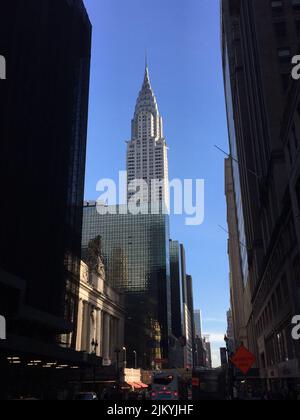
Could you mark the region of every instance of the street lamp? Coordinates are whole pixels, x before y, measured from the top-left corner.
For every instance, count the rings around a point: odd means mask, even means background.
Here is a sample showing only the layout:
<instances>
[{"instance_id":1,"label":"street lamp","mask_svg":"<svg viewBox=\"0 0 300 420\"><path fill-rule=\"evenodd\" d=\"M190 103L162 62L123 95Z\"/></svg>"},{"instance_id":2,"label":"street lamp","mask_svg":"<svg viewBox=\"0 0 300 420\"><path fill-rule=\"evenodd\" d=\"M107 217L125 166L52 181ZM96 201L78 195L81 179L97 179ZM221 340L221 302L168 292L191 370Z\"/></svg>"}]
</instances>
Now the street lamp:
<instances>
[{"instance_id":1,"label":"street lamp","mask_svg":"<svg viewBox=\"0 0 300 420\"><path fill-rule=\"evenodd\" d=\"M138 367L137 358L137 352L135 350L133 351L135 358L135 369L139 368Z\"/></svg>"},{"instance_id":2,"label":"street lamp","mask_svg":"<svg viewBox=\"0 0 300 420\"><path fill-rule=\"evenodd\" d=\"M91 343L91 345L93 349L93 354L97 355L95 354L97 354L97 349L99 346L97 339L95 342L94 338Z\"/></svg>"},{"instance_id":3,"label":"street lamp","mask_svg":"<svg viewBox=\"0 0 300 420\"><path fill-rule=\"evenodd\" d=\"M97 349L99 346L99 344L97 340L93 339L91 343L92 348L93 348L92 354L95 358L97 355ZM94 361L93 371L94 387L96 383L96 366Z\"/></svg>"},{"instance_id":4,"label":"street lamp","mask_svg":"<svg viewBox=\"0 0 300 420\"><path fill-rule=\"evenodd\" d=\"M124 369L128 368L127 367L127 349L124 345L123 347L124 355Z\"/></svg>"}]
</instances>

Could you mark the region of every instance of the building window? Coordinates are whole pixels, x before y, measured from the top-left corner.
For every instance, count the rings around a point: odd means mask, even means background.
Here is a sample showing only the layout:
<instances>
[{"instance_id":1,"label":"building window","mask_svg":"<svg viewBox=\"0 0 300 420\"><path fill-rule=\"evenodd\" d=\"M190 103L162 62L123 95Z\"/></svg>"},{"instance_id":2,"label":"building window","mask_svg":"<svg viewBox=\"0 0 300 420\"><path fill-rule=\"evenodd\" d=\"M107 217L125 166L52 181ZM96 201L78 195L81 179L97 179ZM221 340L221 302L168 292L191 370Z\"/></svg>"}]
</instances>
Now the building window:
<instances>
[{"instance_id":1,"label":"building window","mask_svg":"<svg viewBox=\"0 0 300 420\"><path fill-rule=\"evenodd\" d=\"M271 4L272 13L275 15L280 14L283 12L283 1L279 0L275 0L270 2Z\"/></svg>"},{"instance_id":2,"label":"building window","mask_svg":"<svg viewBox=\"0 0 300 420\"><path fill-rule=\"evenodd\" d=\"M290 48L286 47L284 48L280 48L278 49L278 53L279 61L282 63L290 63L291 57L291 52Z\"/></svg>"}]
</instances>

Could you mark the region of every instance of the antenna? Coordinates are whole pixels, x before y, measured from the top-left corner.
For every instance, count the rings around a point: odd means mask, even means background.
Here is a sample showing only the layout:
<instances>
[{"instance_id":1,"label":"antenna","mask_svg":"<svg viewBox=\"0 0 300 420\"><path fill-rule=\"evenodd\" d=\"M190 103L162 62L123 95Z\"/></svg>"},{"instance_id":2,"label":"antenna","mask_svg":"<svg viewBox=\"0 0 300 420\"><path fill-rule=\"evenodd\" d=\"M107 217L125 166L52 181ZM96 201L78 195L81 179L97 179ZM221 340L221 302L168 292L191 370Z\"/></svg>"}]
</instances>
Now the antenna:
<instances>
[{"instance_id":1,"label":"antenna","mask_svg":"<svg viewBox=\"0 0 300 420\"><path fill-rule=\"evenodd\" d=\"M230 235L229 231L222 226L220 225L218 225L219 228L228 234L229 238L230 241L233 238L237 237L237 235ZM238 240L239 244L248 250L249 250L248 246L247 246Z\"/></svg>"},{"instance_id":2,"label":"antenna","mask_svg":"<svg viewBox=\"0 0 300 420\"><path fill-rule=\"evenodd\" d=\"M241 165L238 159L234 157L230 154L229 154L222 149L216 145L214 147L229 158L236 162L240 167ZM253 175L258 179L261 179L261 177L255 172L248 168L247 167L247 171Z\"/></svg>"}]
</instances>

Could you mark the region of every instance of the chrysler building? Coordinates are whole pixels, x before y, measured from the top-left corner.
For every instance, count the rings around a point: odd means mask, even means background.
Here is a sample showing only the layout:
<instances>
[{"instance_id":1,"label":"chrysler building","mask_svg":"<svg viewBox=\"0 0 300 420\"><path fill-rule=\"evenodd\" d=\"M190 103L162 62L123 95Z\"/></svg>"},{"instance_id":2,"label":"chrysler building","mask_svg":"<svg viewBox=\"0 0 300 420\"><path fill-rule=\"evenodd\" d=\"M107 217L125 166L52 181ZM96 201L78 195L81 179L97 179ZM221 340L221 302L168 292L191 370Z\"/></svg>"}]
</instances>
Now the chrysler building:
<instances>
[{"instance_id":1,"label":"chrysler building","mask_svg":"<svg viewBox=\"0 0 300 420\"><path fill-rule=\"evenodd\" d=\"M138 192L140 204L152 204L162 203L169 210L169 190L167 146L163 131L163 122L159 112L157 101L151 86L148 65L146 64L144 79L143 84L136 103L134 117L132 121L132 130L131 139L128 143L127 151L128 201ZM140 184L142 179L144 184Z\"/></svg>"}]
</instances>

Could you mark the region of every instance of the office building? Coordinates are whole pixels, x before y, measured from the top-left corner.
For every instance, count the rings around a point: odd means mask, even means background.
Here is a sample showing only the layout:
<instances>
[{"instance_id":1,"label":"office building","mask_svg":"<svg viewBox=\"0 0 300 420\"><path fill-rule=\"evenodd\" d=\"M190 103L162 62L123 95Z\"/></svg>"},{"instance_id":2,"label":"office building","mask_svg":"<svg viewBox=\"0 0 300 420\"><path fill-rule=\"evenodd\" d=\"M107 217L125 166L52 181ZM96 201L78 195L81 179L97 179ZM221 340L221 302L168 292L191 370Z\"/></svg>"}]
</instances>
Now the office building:
<instances>
[{"instance_id":1,"label":"office building","mask_svg":"<svg viewBox=\"0 0 300 420\"><path fill-rule=\"evenodd\" d=\"M0 113L1 139L0 170L0 185L2 196L0 211L0 307L7 320L7 340L0 343L2 358L13 353L20 361L53 357L70 361L72 357L58 348L56 343L75 349L75 333L72 342L60 343L59 337L64 337L76 327L78 299L81 242L82 210L86 146L91 40L91 25L82 1L54 0L11 1L3 0L1 4L0 25L0 51L6 59L6 80L1 80ZM4 391L13 393L20 382L14 380L14 369L1 359L2 379L9 375L10 381L5 384ZM34 380L27 381L24 373L24 390L34 384ZM44 386L41 380L40 389Z\"/></svg>"},{"instance_id":2,"label":"office building","mask_svg":"<svg viewBox=\"0 0 300 420\"><path fill-rule=\"evenodd\" d=\"M193 367L194 341L194 315L192 289L192 281L191 277L187 275L186 270L186 254L184 246L180 244L181 264L181 274L183 285L182 289L183 291L183 314L182 318L183 322L183 333L185 341L184 358L185 367L189 369Z\"/></svg>"},{"instance_id":3,"label":"office building","mask_svg":"<svg viewBox=\"0 0 300 420\"><path fill-rule=\"evenodd\" d=\"M196 337L202 337L202 315L201 310L195 310L194 313L195 329L195 333Z\"/></svg>"},{"instance_id":4,"label":"office building","mask_svg":"<svg viewBox=\"0 0 300 420\"><path fill-rule=\"evenodd\" d=\"M153 204L161 203L169 209L169 191L167 146L163 131L163 121L159 111L157 101L150 82L148 65L146 65L143 84L137 100L132 126L131 140L128 141L127 150L128 195L128 201L132 198L134 194L139 193L139 203L144 204L149 203ZM145 181L145 187L134 183L140 180Z\"/></svg>"},{"instance_id":5,"label":"office building","mask_svg":"<svg viewBox=\"0 0 300 420\"><path fill-rule=\"evenodd\" d=\"M106 278L109 285L124 293L126 314L125 329L125 345L127 349L129 368L134 362L133 351L137 352L140 366L150 367L157 360L168 359L168 341L171 334L171 300L170 277L169 236L169 217L161 214L157 215L133 215L126 211L126 206L117 207L116 214L104 214L109 208L98 207L99 212L95 203L86 203L84 207L82 256L85 261L89 242L99 235L101 236L101 251L106 271Z\"/></svg>"},{"instance_id":6,"label":"office building","mask_svg":"<svg viewBox=\"0 0 300 420\"><path fill-rule=\"evenodd\" d=\"M195 332L195 327L194 312L194 308L193 287L193 279L191 275L187 275L186 279L187 285L187 303L190 316L191 323L190 328L191 326L191 338L192 356L194 360L195 349L196 351L195 344L195 337L196 339ZM194 362L193 360L193 364L194 366Z\"/></svg>"},{"instance_id":7,"label":"office building","mask_svg":"<svg viewBox=\"0 0 300 420\"><path fill-rule=\"evenodd\" d=\"M297 134L292 125L290 133L295 138L284 144L282 131L289 132L288 126L283 127L283 121L288 119L285 108L291 83L291 58L298 52L300 11L298 1L240 0L222 0L222 39L225 92L226 96L233 183L237 220L245 303L244 325L234 330L246 331L248 348L256 355L256 365L260 370L260 376L264 384L275 392L287 386L296 386L300 379L299 358L299 343L291 339L291 320L297 306L297 282L299 262L298 220L295 214L295 193L288 155L292 156L291 148L296 146ZM232 316L235 323L235 308Z\"/></svg>"},{"instance_id":8,"label":"office building","mask_svg":"<svg viewBox=\"0 0 300 420\"><path fill-rule=\"evenodd\" d=\"M234 341L234 337L233 322L232 312L230 308L227 312L227 334L226 334L228 339Z\"/></svg>"},{"instance_id":9,"label":"office building","mask_svg":"<svg viewBox=\"0 0 300 420\"><path fill-rule=\"evenodd\" d=\"M234 162L229 158L225 160L225 189L227 208L227 222L229 235L228 244L228 252L230 272L229 273L231 312L233 327L233 333L234 339L231 344L234 342L238 348L243 343L247 348L248 344L248 341L245 321L247 314L251 313L251 296L249 286L249 282L245 283L244 278L242 262L243 260L243 255L245 256L246 245L241 243L238 222L238 214L236 202L236 194L235 194L233 170Z\"/></svg>"},{"instance_id":10,"label":"office building","mask_svg":"<svg viewBox=\"0 0 300 420\"><path fill-rule=\"evenodd\" d=\"M206 367L211 369L212 367L212 351L211 347L210 336L208 335L204 335L203 340L204 338L204 344L206 356Z\"/></svg>"},{"instance_id":11,"label":"office building","mask_svg":"<svg viewBox=\"0 0 300 420\"><path fill-rule=\"evenodd\" d=\"M180 340L183 336L183 284L182 275L181 258L180 245L178 241L170 241L170 268L171 290L171 299L172 321L172 334Z\"/></svg>"}]
</instances>

